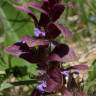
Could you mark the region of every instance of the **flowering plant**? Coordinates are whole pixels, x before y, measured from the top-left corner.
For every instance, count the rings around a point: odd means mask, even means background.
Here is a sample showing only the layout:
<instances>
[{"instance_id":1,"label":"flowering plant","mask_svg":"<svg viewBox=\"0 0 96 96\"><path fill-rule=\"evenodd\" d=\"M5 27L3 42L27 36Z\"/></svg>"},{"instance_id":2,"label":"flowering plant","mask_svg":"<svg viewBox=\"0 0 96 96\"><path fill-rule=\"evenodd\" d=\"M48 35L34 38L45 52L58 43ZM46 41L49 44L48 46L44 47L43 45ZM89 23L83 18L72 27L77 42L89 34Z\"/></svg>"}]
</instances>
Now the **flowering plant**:
<instances>
[{"instance_id":1,"label":"flowering plant","mask_svg":"<svg viewBox=\"0 0 96 96\"><path fill-rule=\"evenodd\" d=\"M33 64L33 63L37 64L38 68L39 71L40 69L40 72L37 77L38 77L38 84L36 88L33 91L31 95L32 96L44 96L48 94L53 94L60 93L65 96L85 96L85 94L82 89L81 82L82 81L76 81L74 77L74 73L77 76L79 76L79 70L83 70L88 69L88 66L84 64L75 65L73 66L69 66L68 68L64 68L63 65L64 64L67 62L73 61L77 59L75 53L72 48L67 45L68 44L59 43L56 39L58 36L63 35L65 39L71 36L72 36L72 32L70 32L68 28L59 23L58 22L57 20L59 19L65 8L61 1L63 0L43 0L42 3L29 2L25 4L17 6L16 7L17 9L22 11L26 13L30 16L31 16L34 21L35 26L34 31L34 35L33 37L29 36L25 36L18 42L17 42L11 46L8 47L4 50L7 52L11 54L12 55L19 57L28 61ZM41 12L40 19L38 20L36 16L33 13L31 9L35 9Z\"/></svg>"}]
</instances>

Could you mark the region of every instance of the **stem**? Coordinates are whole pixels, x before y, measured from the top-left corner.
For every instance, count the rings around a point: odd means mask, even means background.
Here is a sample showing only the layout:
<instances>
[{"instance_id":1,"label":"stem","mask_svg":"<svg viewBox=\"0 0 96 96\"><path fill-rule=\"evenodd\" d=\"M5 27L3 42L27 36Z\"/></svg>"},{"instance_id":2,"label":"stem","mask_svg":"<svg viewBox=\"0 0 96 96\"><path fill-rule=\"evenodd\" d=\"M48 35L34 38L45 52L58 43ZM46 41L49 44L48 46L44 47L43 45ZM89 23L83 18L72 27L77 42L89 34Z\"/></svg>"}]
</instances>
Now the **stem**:
<instances>
[{"instance_id":1,"label":"stem","mask_svg":"<svg viewBox=\"0 0 96 96\"><path fill-rule=\"evenodd\" d=\"M10 71L12 67L11 59L12 61L12 56L10 54L8 57L8 63Z\"/></svg>"}]
</instances>

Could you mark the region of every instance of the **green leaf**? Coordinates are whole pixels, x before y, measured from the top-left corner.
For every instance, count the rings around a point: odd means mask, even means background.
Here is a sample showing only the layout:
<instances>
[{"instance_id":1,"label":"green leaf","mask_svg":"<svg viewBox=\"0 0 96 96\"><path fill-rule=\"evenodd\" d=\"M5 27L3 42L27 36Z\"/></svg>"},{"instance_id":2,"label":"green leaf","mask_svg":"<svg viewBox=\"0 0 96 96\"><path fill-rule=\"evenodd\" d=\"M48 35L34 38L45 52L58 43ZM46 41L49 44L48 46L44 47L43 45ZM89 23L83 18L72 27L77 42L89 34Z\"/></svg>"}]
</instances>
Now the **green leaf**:
<instances>
[{"instance_id":1,"label":"green leaf","mask_svg":"<svg viewBox=\"0 0 96 96\"><path fill-rule=\"evenodd\" d=\"M9 2L5 0L0 1L2 2L0 5L0 17L2 20L4 24L4 29L6 37L6 42L5 40L6 45L8 45L14 42L18 41L19 37L21 37L25 35L30 35L34 34L32 33L34 29L33 26L34 28L34 24L32 22L31 18L26 14L18 10L16 10L16 7L15 9L14 4Z\"/></svg>"},{"instance_id":2,"label":"green leaf","mask_svg":"<svg viewBox=\"0 0 96 96\"><path fill-rule=\"evenodd\" d=\"M34 29L34 24L32 22L31 18L26 14L18 10L16 10L16 8L14 6L14 2L10 2L14 0L0 0L0 20L2 20L1 24L2 26L0 28L3 26L4 30L5 31L1 33L5 36L5 39L3 43L4 43L3 46L4 49L5 47L11 45L13 43L18 42L20 37L27 35L31 35L34 33L32 33ZM30 69L30 67L29 63L24 61L25 60L20 60L19 58L19 60L16 58L15 57L13 62L11 61L12 62L12 66L17 65L22 65L20 66L24 65L28 65L29 67ZM2 52L3 61L5 60L6 62L2 62L0 59L0 63L8 63L8 56L10 56L6 54L8 53L4 53L2 48L2 51L0 53ZM31 70L34 69L32 65L31 69L32 68ZM8 64L4 64L7 66L8 68ZM25 0L21 0L24 2L25 2ZM2 68L5 69L5 68L6 67ZM1 64L0 67L1 69Z\"/></svg>"},{"instance_id":3,"label":"green leaf","mask_svg":"<svg viewBox=\"0 0 96 96\"><path fill-rule=\"evenodd\" d=\"M9 83L5 82L3 82L0 86L0 91L2 91L9 88L13 87L13 85Z\"/></svg>"},{"instance_id":4,"label":"green leaf","mask_svg":"<svg viewBox=\"0 0 96 96\"><path fill-rule=\"evenodd\" d=\"M19 81L11 83L11 84L15 86L26 85L30 85L38 83L36 79L33 79L31 80Z\"/></svg>"}]
</instances>

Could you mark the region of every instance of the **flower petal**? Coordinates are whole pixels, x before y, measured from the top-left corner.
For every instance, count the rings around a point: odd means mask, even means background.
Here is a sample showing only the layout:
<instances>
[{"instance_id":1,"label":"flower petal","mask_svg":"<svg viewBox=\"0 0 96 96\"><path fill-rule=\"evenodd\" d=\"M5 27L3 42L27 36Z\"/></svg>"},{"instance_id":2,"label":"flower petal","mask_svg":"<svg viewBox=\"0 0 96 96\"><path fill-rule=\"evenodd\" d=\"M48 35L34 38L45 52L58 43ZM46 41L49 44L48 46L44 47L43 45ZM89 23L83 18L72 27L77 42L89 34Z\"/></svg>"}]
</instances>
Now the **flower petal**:
<instances>
[{"instance_id":1,"label":"flower petal","mask_svg":"<svg viewBox=\"0 0 96 96\"><path fill-rule=\"evenodd\" d=\"M45 37L45 32L43 32L37 28L35 28L34 31L34 33L36 37L41 37L39 36Z\"/></svg>"},{"instance_id":2,"label":"flower petal","mask_svg":"<svg viewBox=\"0 0 96 96\"><path fill-rule=\"evenodd\" d=\"M63 75L68 76L69 76L69 71L67 70L63 70L65 71L61 72Z\"/></svg>"},{"instance_id":3,"label":"flower petal","mask_svg":"<svg viewBox=\"0 0 96 96\"><path fill-rule=\"evenodd\" d=\"M42 92L44 92L46 87L47 87L46 82L42 81L44 82L42 83L37 86L37 89L41 91Z\"/></svg>"}]
</instances>

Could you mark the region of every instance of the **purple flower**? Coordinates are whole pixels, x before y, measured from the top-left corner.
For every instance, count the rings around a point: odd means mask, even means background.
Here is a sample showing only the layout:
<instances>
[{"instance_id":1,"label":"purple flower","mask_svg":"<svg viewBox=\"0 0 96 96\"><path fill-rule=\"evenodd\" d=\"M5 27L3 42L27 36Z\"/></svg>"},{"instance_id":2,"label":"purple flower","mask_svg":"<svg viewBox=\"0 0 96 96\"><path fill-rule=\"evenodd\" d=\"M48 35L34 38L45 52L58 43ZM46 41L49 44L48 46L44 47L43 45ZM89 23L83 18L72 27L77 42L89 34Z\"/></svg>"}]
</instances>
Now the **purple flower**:
<instances>
[{"instance_id":1,"label":"purple flower","mask_svg":"<svg viewBox=\"0 0 96 96\"><path fill-rule=\"evenodd\" d=\"M70 70L66 70L60 73L64 74L62 75L69 76L70 73L75 74L80 74L80 70L75 70L74 72L70 72Z\"/></svg>"},{"instance_id":2,"label":"purple flower","mask_svg":"<svg viewBox=\"0 0 96 96\"><path fill-rule=\"evenodd\" d=\"M62 75L69 76L69 71L66 70L60 73L64 74Z\"/></svg>"},{"instance_id":3,"label":"purple flower","mask_svg":"<svg viewBox=\"0 0 96 96\"><path fill-rule=\"evenodd\" d=\"M42 92L46 91L45 90L44 88L46 88L47 87L46 82L43 81L42 83L37 86L37 89Z\"/></svg>"},{"instance_id":4,"label":"purple flower","mask_svg":"<svg viewBox=\"0 0 96 96\"><path fill-rule=\"evenodd\" d=\"M35 28L34 30L34 34L36 37L45 36L45 33L40 30L41 29Z\"/></svg>"}]
</instances>

